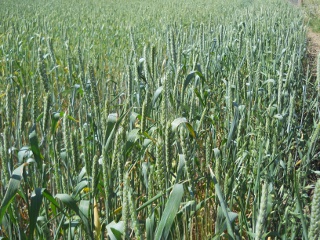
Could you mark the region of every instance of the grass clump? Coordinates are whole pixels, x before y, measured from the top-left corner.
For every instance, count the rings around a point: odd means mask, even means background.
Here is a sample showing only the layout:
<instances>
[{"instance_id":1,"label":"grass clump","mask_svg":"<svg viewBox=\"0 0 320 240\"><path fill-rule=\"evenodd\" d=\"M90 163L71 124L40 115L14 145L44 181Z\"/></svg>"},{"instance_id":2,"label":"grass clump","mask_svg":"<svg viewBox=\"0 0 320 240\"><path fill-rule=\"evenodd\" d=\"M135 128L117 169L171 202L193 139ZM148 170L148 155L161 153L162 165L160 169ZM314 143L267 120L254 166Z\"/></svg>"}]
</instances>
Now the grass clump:
<instances>
[{"instance_id":1,"label":"grass clump","mask_svg":"<svg viewBox=\"0 0 320 240\"><path fill-rule=\"evenodd\" d=\"M303 2L303 6L307 16L309 20L309 25L314 32L320 32L320 1L318 0L304 0Z\"/></svg>"}]
</instances>

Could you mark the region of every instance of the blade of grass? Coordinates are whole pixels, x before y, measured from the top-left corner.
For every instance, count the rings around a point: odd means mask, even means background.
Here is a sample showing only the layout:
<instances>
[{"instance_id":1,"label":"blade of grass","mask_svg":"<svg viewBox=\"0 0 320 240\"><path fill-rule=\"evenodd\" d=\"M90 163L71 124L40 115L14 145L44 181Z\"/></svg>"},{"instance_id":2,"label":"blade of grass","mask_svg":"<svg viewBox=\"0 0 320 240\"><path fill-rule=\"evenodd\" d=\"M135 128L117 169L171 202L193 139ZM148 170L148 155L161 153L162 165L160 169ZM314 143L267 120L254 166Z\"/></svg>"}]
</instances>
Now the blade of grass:
<instances>
[{"instance_id":1,"label":"blade of grass","mask_svg":"<svg viewBox=\"0 0 320 240\"><path fill-rule=\"evenodd\" d=\"M296 197L296 202L297 206L300 216L301 223L303 232L303 238L307 240L308 238L308 234L306 222L304 214L302 207L301 198L299 190L298 182L297 181L297 177L295 173L294 180L294 189Z\"/></svg>"},{"instance_id":2,"label":"blade of grass","mask_svg":"<svg viewBox=\"0 0 320 240\"><path fill-rule=\"evenodd\" d=\"M34 231L36 226L37 220L39 214L40 208L42 204L43 195L42 194L44 189L42 188L36 188L32 194L31 197L31 203L29 215L30 227L29 225L30 232L29 239L33 239Z\"/></svg>"},{"instance_id":3,"label":"blade of grass","mask_svg":"<svg viewBox=\"0 0 320 240\"><path fill-rule=\"evenodd\" d=\"M18 190L20 186L20 182L21 182L24 169L24 167L28 165L27 163L24 163L14 170L9 182L9 185L4 197L1 203L0 212L0 224L2 221L2 219L7 209L12 201L13 201L14 197Z\"/></svg>"},{"instance_id":4,"label":"blade of grass","mask_svg":"<svg viewBox=\"0 0 320 240\"><path fill-rule=\"evenodd\" d=\"M167 202L162 216L158 226L156 230L155 237L156 240L165 239L167 239L168 236L171 228L171 226L177 213L184 193L183 186L182 184L175 184Z\"/></svg>"},{"instance_id":5,"label":"blade of grass","mask_svg":"<svg viewBox=\"0 0 320 240\"><path fill-rule=\"evenodd\" d=\"M222 192L215 176L210 166L209 165L209 169L211 177L215 187L215 190L217 194L220 204L221 208L226 220L228 234L233 238L231 239L235 239L234 233L232 227L228 212L227 207L227 205L224 199Z\"/></svg>"}]
</instances>

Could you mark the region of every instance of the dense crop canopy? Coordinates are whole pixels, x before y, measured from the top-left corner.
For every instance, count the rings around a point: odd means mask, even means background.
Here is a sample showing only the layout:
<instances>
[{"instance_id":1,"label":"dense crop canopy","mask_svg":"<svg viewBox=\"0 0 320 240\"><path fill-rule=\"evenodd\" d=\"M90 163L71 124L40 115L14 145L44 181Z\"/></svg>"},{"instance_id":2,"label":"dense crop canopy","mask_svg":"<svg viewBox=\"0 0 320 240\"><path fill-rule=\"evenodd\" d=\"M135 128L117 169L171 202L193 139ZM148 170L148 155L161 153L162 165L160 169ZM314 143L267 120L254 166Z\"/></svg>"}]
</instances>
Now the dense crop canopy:
<instances>
[{"instance_id":1,"label":"dense crop canopy","mask_svg":"<svg viewBox=\"0 0 320 240\"><path fill-rule=\"evenodd\" d=\"M306 61L306 30L301 12L285 1L214 0L110 1L105 0L75 1L12 0L1 3L0 14L0 197L0 238L19 239L117 239L264 239L268 237L280 239L306 239L308 235L310 204L310 182L318 155L318 137L320 129L317 86L314 77L308 75ZM311 228L309 235L317 234L317 229Z\"/></svg>"}]
</instances>

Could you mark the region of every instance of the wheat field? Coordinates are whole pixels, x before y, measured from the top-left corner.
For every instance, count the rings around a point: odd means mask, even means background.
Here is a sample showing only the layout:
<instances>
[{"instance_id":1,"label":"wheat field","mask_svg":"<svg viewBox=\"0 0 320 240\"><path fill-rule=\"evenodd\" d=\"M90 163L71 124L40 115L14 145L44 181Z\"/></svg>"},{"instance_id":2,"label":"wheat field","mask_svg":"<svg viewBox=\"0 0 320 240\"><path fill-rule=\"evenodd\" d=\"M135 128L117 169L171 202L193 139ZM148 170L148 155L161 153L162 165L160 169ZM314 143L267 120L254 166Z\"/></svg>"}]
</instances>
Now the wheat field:
<instances>
[{"instance_id":1,"label":"wheat field","mask_svg":"<svg viewBox=\"0 0 320 240\"><path fill-rule=\"evenodd\" d=\"M73 1L13 0L1 1L0 22L0 239L238 239L319 239L320 233L318 212L320 184L316 183L319 173L319 134L320 128L319 107L320 63L317 78L310 74L306 59L306 21L301 10L282 0L212 0L208 1L150 0L108 0Z\"/></svg>"}]
</instances>

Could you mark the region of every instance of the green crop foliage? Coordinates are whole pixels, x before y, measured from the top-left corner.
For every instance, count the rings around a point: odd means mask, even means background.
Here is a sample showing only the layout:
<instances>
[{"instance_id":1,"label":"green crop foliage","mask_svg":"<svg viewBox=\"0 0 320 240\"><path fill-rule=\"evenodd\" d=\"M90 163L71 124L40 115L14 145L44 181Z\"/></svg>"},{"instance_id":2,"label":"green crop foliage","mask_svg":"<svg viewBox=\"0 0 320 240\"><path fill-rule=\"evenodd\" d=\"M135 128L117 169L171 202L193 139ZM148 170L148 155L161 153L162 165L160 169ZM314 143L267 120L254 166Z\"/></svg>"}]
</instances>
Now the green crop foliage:
<instances>
[{"instance_id":1,"label":"green crop foliage","mask_svg":"<svg viewBox=\"0 0 320 240\"><path fill-rule=\"evenodd\" d=\"M320 118L319 113L319 79L310 74L306 65L306 24L301 10L282 0L211 0L175 0L149 1L109 0L73 1L14 0L1 2L0 18L0 239L225 239L306 239L318 232L316 220L316 200L312 201L313 184L318 175Z\"/></svg>"}]
</instances>

